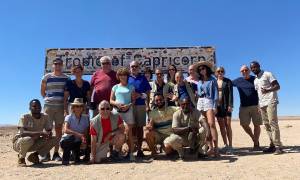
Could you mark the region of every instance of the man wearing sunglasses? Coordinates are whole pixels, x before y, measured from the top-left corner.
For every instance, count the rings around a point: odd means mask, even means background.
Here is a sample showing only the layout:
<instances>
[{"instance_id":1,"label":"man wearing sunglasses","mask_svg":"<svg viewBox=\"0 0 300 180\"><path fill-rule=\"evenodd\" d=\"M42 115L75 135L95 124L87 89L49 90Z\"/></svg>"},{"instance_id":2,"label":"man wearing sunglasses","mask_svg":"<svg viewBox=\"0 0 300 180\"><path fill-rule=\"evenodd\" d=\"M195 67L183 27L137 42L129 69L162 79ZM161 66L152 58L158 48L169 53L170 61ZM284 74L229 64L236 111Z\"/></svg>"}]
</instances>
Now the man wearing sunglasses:
<instances>
[{"instance_id":1,"label":"man wearing sunglasses","mask_svg":"<svg viewBox=\"0 0 300 180\"><path fill-rule=\"evenodd\" d=\"M240 69L240 70L242 77L240 77L232 81L233 82L233 86L237 88L239 93L240 99L240 105L239 114L240 124L243 128L246 133L250 136L254 144L253 148L254 152L260 150L259 139L261 130L260 125L262 125L262 121L260 116L258 104L258 95L256 89L255 91L254 83L255 77L251 75L250 74L250 69L245 65L243 65ZM250 126L251 120L252 122L254 127L254 131L253 132Z\"/></svg>"},{"instance_id":2,"label":"man wearing sunglasses","mask_svg":"<svg viewBox=\"0 0 300 180\"><path fill-rule=\"evenodd\" d=\"M92 94L91 101L91 105L92 105L91 109L93 109L93 117L97 115L99 113L97 108L100 102L103 100L109 101L112 87L118 83L118 81L116 77L116 73L113 69L112 71L111 62L111 58L108 56L104 56L100 58L101 68L102 69L97 70L92 76L90 84L91 84L91 89L90 87Z\"/></svg>"},{"instance_id":3,"label":"man wearing sunglasses","mask_svg":"<svg viewBox=\"0 0 300 180\"><path fill-rule=\"evenodd\" d=\"M111 108L109 102L104 99L99 105L99 114L92 119L91 120L90 132L91 136L91 156L90 163L98 163L107 157L107 153L110 151L110 146L113 146L113 150L111 152L111 158L118 160L122 159L120 155L121 150L122 146L125 142L125 138L123 121L121 117L120 117L118 113L114 113L110 111Z\"/></svg>"}]
</instances>

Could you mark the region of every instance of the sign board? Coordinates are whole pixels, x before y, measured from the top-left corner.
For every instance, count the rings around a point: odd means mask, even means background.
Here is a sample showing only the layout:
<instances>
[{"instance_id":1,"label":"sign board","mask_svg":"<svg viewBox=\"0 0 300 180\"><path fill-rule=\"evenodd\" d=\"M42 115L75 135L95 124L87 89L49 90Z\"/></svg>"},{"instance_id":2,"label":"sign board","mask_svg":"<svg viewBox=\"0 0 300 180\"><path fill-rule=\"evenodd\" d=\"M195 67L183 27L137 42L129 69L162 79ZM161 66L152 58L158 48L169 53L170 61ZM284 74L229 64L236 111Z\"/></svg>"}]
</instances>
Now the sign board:
<instances>
[{"instance_id":1,"label":"sign board","mask_svg":"<svg viewBox=\"0 0 300 180\"><path fill-rule=\"evenodd\" d=\"M82 64L84 67L84 74L88 75L91 74L101 67L100 60L101 56L110 56L112 59L112 69L116 70L121 67L129 67L130 61L136 60L140 62L141 67L142 71L145 67L149 67L153 70L157 68L161 68L165 72L170 64L176 65L177 69L187 72L189 65L196 63L199 61L209 61L214 64L216 63L215 53L215 49L212 47L196 47L184 47L150 48L91 48L49 49L46 50L46 56L45 73L48 73L52 71L52 63L54 59L59 58L63 60L63 72L67 74L71 74L70 70L73 65Z\"/></svg>"}]
</instances>

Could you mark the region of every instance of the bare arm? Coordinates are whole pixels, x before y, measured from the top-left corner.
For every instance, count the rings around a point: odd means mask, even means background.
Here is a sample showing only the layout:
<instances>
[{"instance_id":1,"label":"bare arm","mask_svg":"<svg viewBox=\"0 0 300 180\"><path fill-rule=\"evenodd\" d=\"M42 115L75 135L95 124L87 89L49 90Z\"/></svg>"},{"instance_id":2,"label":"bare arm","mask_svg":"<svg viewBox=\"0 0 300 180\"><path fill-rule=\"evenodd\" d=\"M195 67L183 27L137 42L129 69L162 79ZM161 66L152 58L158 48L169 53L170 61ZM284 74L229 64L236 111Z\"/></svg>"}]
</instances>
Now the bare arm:
<instances>
[{"instance_id":1,"label":"bare arm","mask_svg":"<svg viewBox=\"0 0 300 180\"><path fill-rule=\"evenodd\" d=\"M64 114L65 116L69 114L68 105L69 92L68 91L64 91Z\"/></svg>"},{"instance_id":2,"label":"bare arm","mask_svg":"<svg viewBox=\"0 0 300 180\"><path fill-rule=\"evenodd\" d=\"M46 95L46 81L42 80L41 87L41 93L42 97L45 97Z\"/></svg>"}]
</instances>

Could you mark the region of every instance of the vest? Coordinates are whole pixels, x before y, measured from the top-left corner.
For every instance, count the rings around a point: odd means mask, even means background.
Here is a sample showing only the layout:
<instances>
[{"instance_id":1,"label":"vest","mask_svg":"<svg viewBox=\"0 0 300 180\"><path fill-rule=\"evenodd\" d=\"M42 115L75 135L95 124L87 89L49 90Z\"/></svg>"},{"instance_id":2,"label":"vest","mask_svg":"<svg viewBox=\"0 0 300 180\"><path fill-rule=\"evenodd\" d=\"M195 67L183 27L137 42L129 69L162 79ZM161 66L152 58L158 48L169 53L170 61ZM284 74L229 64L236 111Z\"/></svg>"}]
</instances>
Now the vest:
<instances>
[{"instance_id":1,"label":"vest","mask_svg":"<svg viewBox=\"0 0 300 180\"><path fill-rule=\"evenodd\" d=\"M103 136L103 131L101 119L101 115L99 113L98 115L91 119L90 124L91 122L91 125L95 130L97 134L97 143L101 144ZM119 115L120 114L111 112L109 117L111 125L112 131L116 130L118 127L118 123Z\"/></svg>"}]
</instances>

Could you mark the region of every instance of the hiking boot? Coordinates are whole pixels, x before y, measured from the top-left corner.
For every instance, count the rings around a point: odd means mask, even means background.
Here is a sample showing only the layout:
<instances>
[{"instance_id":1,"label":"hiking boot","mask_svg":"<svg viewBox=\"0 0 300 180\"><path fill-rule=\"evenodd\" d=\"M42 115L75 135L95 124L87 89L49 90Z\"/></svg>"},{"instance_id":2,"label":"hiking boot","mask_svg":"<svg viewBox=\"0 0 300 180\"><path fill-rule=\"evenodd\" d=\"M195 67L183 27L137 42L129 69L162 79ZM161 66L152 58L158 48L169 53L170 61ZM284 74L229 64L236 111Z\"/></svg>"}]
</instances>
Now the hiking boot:
<instances>
[{"instance_id":1,"label":"hiking boot","mask_svg":"<svg viewBox=\"0 0 300 180\"><path fill-rule=\"evenodd\" d=\"M47 155L41 156L41 162L46 162L50 161L50 153L45 154Z\"/></svg>"},{"instance_id":2,"label":"hiking boot","mask_svg":"<svg viewBox=\"0 0 300 180\"><path fill-rule=\"evenodd\" d=\"M142 150L138 150L137 153L137 157L141 158L145 157L145 156Z\"/></svg>"},{"instance_id":3,"label":"hiking boot","mask_svg":"<svg viewBox=\"0 0 300 180\"><path fill-rule=\"evenodd\" d=\"M33 163L34 164L39 164L40 162L38 155L38 153L37 152L33 152L35 153L31 153L28 157L27 160Z\"/></svg>"},{"instance_id":4,"label":"hiking boot","mask_svg":"<svg viewBox=\"0 0 300 180\"><path fill-rule=\"evenodd\" d=\"M262 151L265 153L273 153L277 150L276 149L274 145L270 145L270 146Z\"/></svg>"},{"instance_id":5,"label":"hiking boot","mask_svg":"<svg viewBox=\"0 0 300 180\"><path fill-rule=\"evenodd\" d=\"M53 154L52 161L62 161L62 159L59 154L60 153L56 152Z\"/></svg>"},{"instance_id":6,"label":"hiking boot","mask_svg":"<svg viewBox=\"0 0 300 180\"><path fill-rule=\"evenodd\" d=\"M25 158L18 158L18 166L21 167L26 167L26 165Z\"/></svg>"},{"instance_id":7,"label":"hiking boot","mask_svg":"<svg viewBox=\"0 0 300 180\"><path fill-rule=\"evenodd\" d=\"M279 155L284 153L284 152L280 147L276 147L276 151L275 149L274 155Z\"/></svg>"},{"instance_id":8,"label":"hiking boot","mask_svg":"<svg viewBox=\"0 0 300 180\"><path fill-rule=\"evenodd\" d=\"M233 148L230 146L228 146L226 153L228 155L232 155L234 152Z\"/></svg>"}]
</instances>

